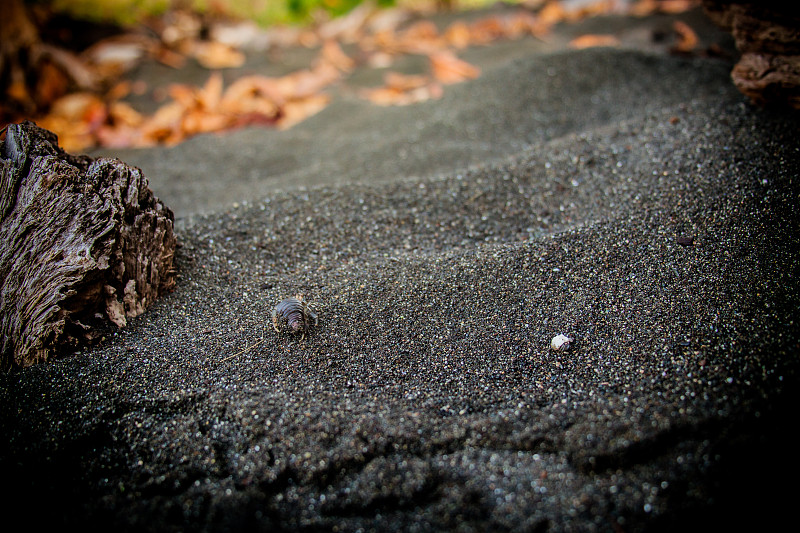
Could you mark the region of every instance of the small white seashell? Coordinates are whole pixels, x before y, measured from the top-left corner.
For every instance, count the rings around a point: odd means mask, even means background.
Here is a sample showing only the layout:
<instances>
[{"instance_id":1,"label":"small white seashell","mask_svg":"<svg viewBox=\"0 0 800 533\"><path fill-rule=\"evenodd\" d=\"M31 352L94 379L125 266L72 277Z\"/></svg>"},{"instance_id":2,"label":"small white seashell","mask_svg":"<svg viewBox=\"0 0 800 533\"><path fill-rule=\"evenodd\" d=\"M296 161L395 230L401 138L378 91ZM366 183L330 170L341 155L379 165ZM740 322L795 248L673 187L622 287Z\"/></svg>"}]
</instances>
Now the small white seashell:
<instances>
[{"instance_id":1,"label":"small white seashell","mask_svg":"<svg viewBox=\"0 0 800 533\"><path fill-rule=\"evenodd\" d=\"M553 338L550 345L552 350L557 351L565 351L569 349L571 344L574 340L574 338L561 334L559 334Z\"/></svg>"}]
</instances>

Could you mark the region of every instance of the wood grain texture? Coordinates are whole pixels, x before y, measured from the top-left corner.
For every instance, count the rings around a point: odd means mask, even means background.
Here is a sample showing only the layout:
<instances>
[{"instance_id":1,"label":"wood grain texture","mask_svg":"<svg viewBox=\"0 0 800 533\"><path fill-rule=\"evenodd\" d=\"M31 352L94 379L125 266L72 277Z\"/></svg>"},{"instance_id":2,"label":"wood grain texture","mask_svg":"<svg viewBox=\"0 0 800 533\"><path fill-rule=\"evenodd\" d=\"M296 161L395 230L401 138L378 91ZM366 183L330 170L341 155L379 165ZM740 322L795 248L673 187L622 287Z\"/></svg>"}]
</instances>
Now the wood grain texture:
<instances>
[{"instance_id":1,"label":"wood grain texture","mask_svg":"<svg viewBox=\"0 0 800 533\"><path fill-rule=\"evenodd\" d=\"M173 231L174 218L171 210L154 196L141 170L114 159L70 155L59 148L55 135L30 123L8 126L5 141L0 144L0 331L2 338L0 365L3 369L41 362L97 337L100 329L111 323L124 328L128 318L138 316L163 293L173 288L176 279L173 256L177 243Z\"/></svg>"},{"instance_id":2,"label":"wood grain texture","mask_svg":"<svg viewBox=\"0 0 800 533\"><path fill-rule=\"evenodd\" d=\"M732 79L737 88L755 104L763 106L800 109L800 5L795 2L779 2L772 0L762 2L717 0L704 0L703 6L710 18L723 28L731 32L741 56L731 73Z\"/></svg>"}]
</instances>

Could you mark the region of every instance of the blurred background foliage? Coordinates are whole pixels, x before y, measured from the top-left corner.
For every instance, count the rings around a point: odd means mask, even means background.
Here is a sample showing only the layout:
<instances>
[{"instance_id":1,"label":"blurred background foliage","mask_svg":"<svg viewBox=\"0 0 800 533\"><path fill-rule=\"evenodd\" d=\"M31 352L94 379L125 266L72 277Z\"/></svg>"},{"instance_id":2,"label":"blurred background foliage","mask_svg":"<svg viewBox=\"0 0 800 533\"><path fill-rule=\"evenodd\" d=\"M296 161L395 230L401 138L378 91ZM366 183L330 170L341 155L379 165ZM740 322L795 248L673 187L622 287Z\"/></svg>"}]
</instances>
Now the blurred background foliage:
<instances>
[{"instance_id":1,"label":"blurred background foliage","mask_svg":"<svg viewBox=\"0 0 800 533\"><path fill-rule=\"evenodd\" d=\"M404 6L419 8L431 7L472 9L500 3L496 0L52 0L51 5L54 11L64 13L76 18L125 25L135 24L149 17L158 16L170 10L179 9L205 14L239 18L252 20L264 27L275 24L300 24L307 23L321 16L333 17L345 14L357 6L366 2L372 3L381 7ZM502 3L518 3L518 1L508 0Z\"/></svg>"}]
</instances>

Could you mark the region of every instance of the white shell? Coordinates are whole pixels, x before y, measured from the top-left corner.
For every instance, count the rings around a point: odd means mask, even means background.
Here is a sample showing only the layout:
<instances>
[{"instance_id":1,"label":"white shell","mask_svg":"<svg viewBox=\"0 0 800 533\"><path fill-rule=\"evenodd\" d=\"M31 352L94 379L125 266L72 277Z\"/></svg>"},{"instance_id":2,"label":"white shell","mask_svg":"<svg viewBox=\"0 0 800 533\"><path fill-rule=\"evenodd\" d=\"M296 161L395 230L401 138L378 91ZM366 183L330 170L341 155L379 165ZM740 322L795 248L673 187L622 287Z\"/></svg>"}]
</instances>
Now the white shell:
<instances>
[{"instance_id":1,"label":"white shell","mask_svg":"<svg viewBox=\"0 0 800 533\"><path fill-rule=\"evenodd\" d=\"M550 346L552 350L557 351L565 351L569 349L571 344L574 340L574 338L561 334L554 336L551 342Z\"/></svg>"}]
</instances>

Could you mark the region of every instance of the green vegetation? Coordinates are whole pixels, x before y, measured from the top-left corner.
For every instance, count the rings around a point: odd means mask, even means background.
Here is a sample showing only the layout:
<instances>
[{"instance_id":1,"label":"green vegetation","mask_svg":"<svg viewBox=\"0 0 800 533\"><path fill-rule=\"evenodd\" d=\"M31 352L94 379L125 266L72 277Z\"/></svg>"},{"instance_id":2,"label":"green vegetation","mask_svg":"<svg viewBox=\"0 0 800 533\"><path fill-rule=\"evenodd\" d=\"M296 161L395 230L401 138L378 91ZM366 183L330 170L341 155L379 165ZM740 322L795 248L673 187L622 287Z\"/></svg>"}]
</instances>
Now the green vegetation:
<instances>
[{"instance_id":1,"label":"green vegetation","mask_svg":"<svg viewBox=\"0 0 800 533\"><path fill-rule=\"evenodd\" d=\"M263 26L274 24L300 24L309 22L314 14L324 12L331 16L341 15L366 1L371 1L380 6L427 4L445 4L444 0L382 0L136 0L52 0L52 6L56 11L69 13L73 16L91 20L115 22L124 25L133 24L149 16L158 16L173 8L183 8L202 13L214 13L253 20ZM496 0L460 0L452 3L462 7L474 8L492 4Z\"/></svg>"},{"instance_id":2,"label":"green vegetation","mask_svg":"<svg viewBox=\"0 0 800 533\"><path fill-rule=\"evenodd\" d=\"M148 16L155 16L165 13L171 6L170 0L53 0L52 6L55 11L67 13L77 18L99 21L106 21L124 25L133 24Z\"/></svg>"}]
</instances>

